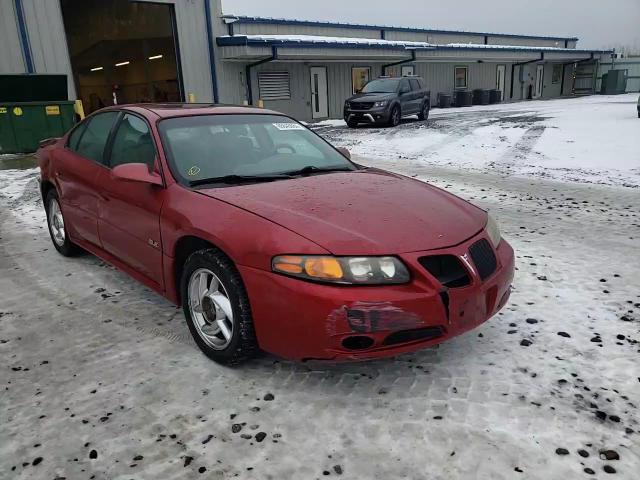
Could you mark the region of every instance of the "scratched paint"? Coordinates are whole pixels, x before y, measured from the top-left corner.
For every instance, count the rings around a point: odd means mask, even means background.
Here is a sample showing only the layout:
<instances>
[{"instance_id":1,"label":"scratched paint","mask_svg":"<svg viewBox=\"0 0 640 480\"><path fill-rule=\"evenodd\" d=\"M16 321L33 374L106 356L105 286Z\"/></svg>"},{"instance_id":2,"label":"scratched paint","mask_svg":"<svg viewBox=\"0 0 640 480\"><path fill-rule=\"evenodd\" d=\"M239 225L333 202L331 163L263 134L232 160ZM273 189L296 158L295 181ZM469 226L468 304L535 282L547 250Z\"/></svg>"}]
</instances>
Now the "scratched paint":
<instances>
[{"instance_id":1,"label":"scratched paint","mask_svg":"<svg viewBox=\"0 0 640 480\"><path fill-rule=\"evenodd\" d=\"M395 331L416 328L424 325L423 319L415 313L408 312L388 302L355 302L349 306L345 305L333 311L327 319L327 331L329 335L334 335L348 333L372 333L391 330Z\"/></svg>"}]
</instances>

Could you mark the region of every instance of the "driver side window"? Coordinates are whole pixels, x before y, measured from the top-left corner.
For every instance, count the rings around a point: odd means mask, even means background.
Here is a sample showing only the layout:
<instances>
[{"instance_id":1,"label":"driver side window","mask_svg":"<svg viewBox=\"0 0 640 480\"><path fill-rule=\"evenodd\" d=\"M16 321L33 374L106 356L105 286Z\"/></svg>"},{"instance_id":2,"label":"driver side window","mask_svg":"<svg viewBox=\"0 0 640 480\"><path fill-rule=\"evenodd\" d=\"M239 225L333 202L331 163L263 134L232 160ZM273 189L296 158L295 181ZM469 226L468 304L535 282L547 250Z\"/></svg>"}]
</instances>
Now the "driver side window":
<instances>
[{"instance_id":1,"label":"driver side window","mask_svg":"<svg viewBox=\"0 0 640 480\"><path fill-rule=\"evenodd\" d=\"M137 116L130 114L125 114L120 123L114 138L111 154L110 163L110 167L131 163L143 163L147 165L151 173L154 169L156 153L154 143L148 126L146 122Z\"/></svg>"}]
</instances>

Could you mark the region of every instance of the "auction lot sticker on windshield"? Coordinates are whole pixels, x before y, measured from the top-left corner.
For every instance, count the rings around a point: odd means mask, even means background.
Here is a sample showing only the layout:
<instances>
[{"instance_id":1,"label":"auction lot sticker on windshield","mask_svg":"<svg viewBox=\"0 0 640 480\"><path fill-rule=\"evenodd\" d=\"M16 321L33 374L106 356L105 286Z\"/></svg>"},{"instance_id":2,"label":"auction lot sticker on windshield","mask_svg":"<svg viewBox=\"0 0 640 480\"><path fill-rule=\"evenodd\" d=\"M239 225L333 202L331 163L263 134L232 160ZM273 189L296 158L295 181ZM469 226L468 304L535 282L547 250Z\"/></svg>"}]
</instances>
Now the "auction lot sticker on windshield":
<instances>
[{"instance_id":1,"label":"auction lot sticker on windshield","mask_svg":"<svg viewBox=\"0 0 640 480\"><path fill-rule=\"evenodd\" d=\"M297 123L275 123L273 124L277 129L282 130L304 130L303 126Z\"/></svg>"}]
</instances>

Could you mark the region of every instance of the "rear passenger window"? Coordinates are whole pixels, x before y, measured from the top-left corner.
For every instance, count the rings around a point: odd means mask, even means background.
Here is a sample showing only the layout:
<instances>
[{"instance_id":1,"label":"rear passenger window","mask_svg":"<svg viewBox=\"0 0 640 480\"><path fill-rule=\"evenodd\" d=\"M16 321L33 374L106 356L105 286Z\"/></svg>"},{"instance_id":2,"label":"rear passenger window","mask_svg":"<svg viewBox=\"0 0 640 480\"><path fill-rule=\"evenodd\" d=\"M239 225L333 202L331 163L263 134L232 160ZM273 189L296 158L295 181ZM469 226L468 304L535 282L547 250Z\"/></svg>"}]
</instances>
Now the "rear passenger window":
<instances>
[{"instance_id":1,"label":"rear passenger window","mask_svg":"<svg viewBox=\"0 0 640 480\"><path fill-rule=\"evenodd\" d=\"M150 171L153 171L155 159L155 149L149 128L146 122L135 115L125 114L122 119L119 125L114 139L111 153L110 166L114 167L118 165L133 163L143 163L147 165Z\"/></svg>"},{"instance_id":2,"label":"rear passenger window","mask_svg":"<svg viewBox=\"0 0 640 480\"><path fill-rule=\"evenodd\" d=\"M103 164L104 149L114 121L120 112L115 111L97 114L90 119L84 133L81 137L78 146L76 150L79 155Z\"/></svg>"},{"instance_id":3,"label":"rear passenger window","mask_svg":"<svg viewBox=\"0 0 640 480\"><path fill-rule=\"evenodd\" d=\"M67 143L68 148L73 151L77 151L78 143L86 126L87 122L83 122L76 127L72 132L69 137Z\"/></svg>"},{"instance_id":4,"label":"rear passenger window","mask_svg":"<svg viewBox=\"0 0 640 480\"><path fill-rule=\"evenodd\" d=\"M419 81L416 79L409 79L411 86L412 90L416 91L421 89L421 87Z\"/></svg>"}]
</instances>

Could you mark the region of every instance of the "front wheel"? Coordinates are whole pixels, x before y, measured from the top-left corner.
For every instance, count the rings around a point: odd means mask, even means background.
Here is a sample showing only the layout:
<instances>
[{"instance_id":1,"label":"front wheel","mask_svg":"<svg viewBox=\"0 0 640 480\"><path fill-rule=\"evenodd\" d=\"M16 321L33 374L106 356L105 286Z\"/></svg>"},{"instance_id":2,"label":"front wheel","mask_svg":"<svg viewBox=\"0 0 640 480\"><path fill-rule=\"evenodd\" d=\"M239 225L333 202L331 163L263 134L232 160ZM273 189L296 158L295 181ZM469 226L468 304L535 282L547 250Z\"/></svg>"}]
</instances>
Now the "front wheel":
<instances>
[{"instance_id":1,"label":"front wheel","mask_svg":"<svg viewBox=\"0 0 640 480\"><path fill-rule=\"evenodd\" d=\"M45 205L49 232L54 246L59 253L65 256L73 256L81 250L74 244L70 240L61 208L59 198L56 191L52 189L47 194L45 200Z\"/></svg>"},{"instance_id":2,"label":"front wheel","mask_svg":"<svg viewBox=\"0 0 640 480\"><path fill-rule=\"evenodd\" d=\"M349 128L356 128L358 126L358 122L354 121L346 121L347 124Z\"/></svg>"},{"instance_id":3,"label":"front wheel","mask_svg":"<svg viewBox=\"0 0 640 480\"><path fill-rule=\"evenodd\" d=\"M392 108L392 110L389 119L389 126L394 127L398 125L399 125L401 117L400 107L397 105Z\"/></svg>"},{"instance_id":4,"label":"front wheel","mask_svg":"<svg viewBox=\"0 0 640 480\"><path fill-rule=\"evenodd\" d=\"M428 119L430 109L429 107L429 103L425 102L419 114L418 115L419 120L423 121Z\"/></svg>"},{"instance_id":5,"label":"front wheel","mask_svg":"<svg viewBox=\"0 0 640 480\"><path fill-rule=\"evenodd\" d=\"M221 252L215 249L206 249L197 251L190 255L185 264L181 281L181 289L183 309L191 334L203 353L218 363L232 365L240 363L256 355L258 349L248 296L240 275L233 263Z\"/></svg>"}]
</instances>

